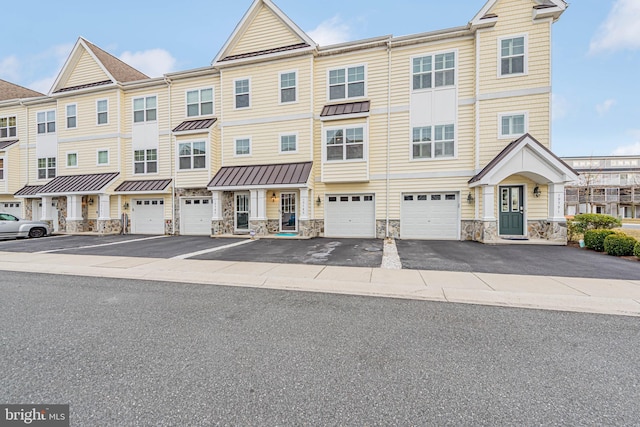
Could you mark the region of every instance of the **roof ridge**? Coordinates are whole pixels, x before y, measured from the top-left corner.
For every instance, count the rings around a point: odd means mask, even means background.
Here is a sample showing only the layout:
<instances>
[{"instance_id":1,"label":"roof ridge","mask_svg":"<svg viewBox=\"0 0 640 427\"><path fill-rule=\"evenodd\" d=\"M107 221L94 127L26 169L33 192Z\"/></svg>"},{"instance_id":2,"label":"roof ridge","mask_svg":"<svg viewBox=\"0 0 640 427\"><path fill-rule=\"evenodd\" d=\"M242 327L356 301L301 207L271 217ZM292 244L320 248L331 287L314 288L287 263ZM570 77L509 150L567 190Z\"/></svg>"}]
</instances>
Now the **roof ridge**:
<instances>
[{"instance_id":1,"label":"roof ridge","mask_svg":"<svg viewBox=\"0 0 640 427\"><path fill-rule=\"evenodd\" d=\"M80 38L94 54L102 64L116 80L118 82L127 82L139 80L149 79L150 77L113 55L82 37Z\"/></svg>"}]
</instances>

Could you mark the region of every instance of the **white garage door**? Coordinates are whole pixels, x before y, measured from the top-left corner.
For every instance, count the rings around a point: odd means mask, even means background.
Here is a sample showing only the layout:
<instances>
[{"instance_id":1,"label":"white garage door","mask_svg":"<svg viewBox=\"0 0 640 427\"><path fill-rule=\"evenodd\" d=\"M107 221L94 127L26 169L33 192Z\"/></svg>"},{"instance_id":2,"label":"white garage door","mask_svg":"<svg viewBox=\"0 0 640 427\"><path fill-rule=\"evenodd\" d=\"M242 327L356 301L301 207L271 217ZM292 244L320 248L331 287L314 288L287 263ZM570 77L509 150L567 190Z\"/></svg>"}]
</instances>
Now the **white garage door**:
<instances>
[{"instance_id":1,"label":"white garage door","mask_svg":"<svg viewBox=\"0 0 640 427\"><path fill-rule=\"evenodd\" d=\"M371 194L360 194L358 195L328 195L325 200L326 204L325 233L325 237L352 237L375 238L375 207L374 196Z\"/></svg>"},{"instance_id":2,"label":"white garage door","mask_svg":"<svg viewBox=\"0 0 640 427\"><path fill-rule=\"evenodd\" d=\"M0 205L0 212L8 213L17 217L22 218L23 218L23 216L20 202L1 202Z\"/></svg>"},{"instance_id":3,"label":"white garage door","mask_svg":"<svg viewBox=\"0 0 640 427\"><path fill-rule=\"evenodd\" d=\"M403 195L401 209L401 228L400 233L402 239L450 239L459 240L459 193L416 193Z\"/></svg>"},{"instance_id":4,"label":"white garage door","mask_svg":"<svg viewBox=\"0 0 640 427\"><path fill-rule=\"evenodd\" d=\"M131 232L134 234L164 234L164 201L161 199L141 199L133 201L133 205L131 223Z\"/></svg>"},{"instance_id":5,"label":"white garage door","mask_svg":"<svg viewBox=\"0 0 640 427\"><path fill-rule=\"evenodd\" d=\"M180 234L185 235L211 235L211 229L212 207L210 198L186 198L181 200L181 210L180 217L181 223Z\"/></svg>"}]
</instances>

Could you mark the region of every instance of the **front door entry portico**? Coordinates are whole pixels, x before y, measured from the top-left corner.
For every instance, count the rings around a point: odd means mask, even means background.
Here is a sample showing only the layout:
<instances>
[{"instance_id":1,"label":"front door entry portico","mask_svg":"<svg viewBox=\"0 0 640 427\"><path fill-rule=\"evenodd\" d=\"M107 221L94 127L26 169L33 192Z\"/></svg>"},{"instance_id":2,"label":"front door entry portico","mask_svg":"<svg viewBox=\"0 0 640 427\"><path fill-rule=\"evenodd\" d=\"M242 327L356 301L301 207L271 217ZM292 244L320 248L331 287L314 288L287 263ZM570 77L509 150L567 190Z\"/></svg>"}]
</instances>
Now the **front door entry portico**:
<instances>
[{"instance_id":1,"label":"front door entry portico","mask_svg":"<svg viewBox=\"0 0 640 427\"><path fill-rule=\"evenodd\" d=\"M500 235L520 236L524 235L524 203L523 199L524 193L523 186L510 186L508 187L500 187L500 200L499 231Z\"/></svg>"},{"instance_id":2,"label":"front door entry portico","mask_svg":"<svg viewBox=\"0 0 640 427\"><path fill-rule=\"evenodd\" d=\"M248 193L235 193L235 230L238 232L245 232L249 231L249 203L250 198Z\"/></svg>"},{"instance_id":3,"label":"front door entry portico","mask_svg":"<svg viewBox=\"0 0 640 427\"><path fill-rule=\"evenodd\" d=\"M297 232L296 207L296 193L281 193L281 224L280 231L285 232Z\"/></svg>"}]
</instances>

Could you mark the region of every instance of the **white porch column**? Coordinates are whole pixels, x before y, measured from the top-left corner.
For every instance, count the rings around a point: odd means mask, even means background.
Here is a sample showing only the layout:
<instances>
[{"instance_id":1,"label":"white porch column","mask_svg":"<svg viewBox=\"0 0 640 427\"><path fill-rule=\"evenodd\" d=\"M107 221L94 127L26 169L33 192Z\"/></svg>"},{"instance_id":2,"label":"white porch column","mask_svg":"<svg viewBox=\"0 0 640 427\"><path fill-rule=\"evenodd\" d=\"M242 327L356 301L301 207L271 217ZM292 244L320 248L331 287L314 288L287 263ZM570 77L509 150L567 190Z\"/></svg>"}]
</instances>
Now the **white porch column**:
<instances>
[{"instance_id":1,"label":"white porch column","mask_svg":"<svg viewBox=\"0 0 640 427\"><path fill-rule=\"evenodd\" d=\"M549 219L550 222L563 222L567 220L564 215L565 197L565 187L563 183L559 183L555 184L548 184L548 199L549 207L548 205Z\"/></svg>"},{"instance_id":2,"label":"white porch column","mask_svg":"<svg viewBox=\"0 0 640 427\"><path fill-rule=\"evenodd\" d=\"M482 186L483 197L482 204L482 217L483 221L496 221L495 210L495 186Z\"/></svg>"},{"instance_id":3,"label":"white porch column","mask_svg":"<svg viewBox=\"0 0 640 427\"><path fill-rule=\"evenodd\" d=\"M222 196L222 191L212 191L212 220L217 221L223 219Z\"/></svg>"},{"instance_id":4,"label":"white porch column","mask_svg":"<svg viewBox=\"0 0 640 427\"><path fill-rule=\"evenodd\" d=\"M44 196L46 197L42 197L41 201L42 207L41 214L41 218L38 219L41 220L53 220L52 197L48 197Z\"/></svg>"},{"instance_id":5,"label":"white porch column","mask_svg":"<svg viewBox=\"0 0 640 427\"><path fill-rule=\"evenodd\" d=\"M100 194L99 197L98 216L98 220L111 220L110 213L110 195L104 194Z\"/></svg>"},{"instance_id":6,"label":"white porch column","mask_svg":"<svg viewBox=\"0 0 640 427\"><path fill-rule=\"evenodd\" d=\"M82 196L78 195L67 196L67 221L83 221L82 212Z\"/></svg>"},{"instance_id":7,"label":"white porch column","mask_svg":"<svg viewBox=\"0 0 640 427\"><path fill-rule=\"evenodd\" d=\"M300 201L299 216L299 220L309 220L309 201L310 201L309 197L310 191L309 193L309 188L300 188Z\"/></svg>"},{"instance_id":8,"label":"white porch column","mask_svg":"<svg viewBox=\"0 0 640 427\"><path fill-rule=\"evenodd\" d=\"M260 189L262 190L250 190L250 220L266 220L266 190Z\"/></svg>"}]
</instances>

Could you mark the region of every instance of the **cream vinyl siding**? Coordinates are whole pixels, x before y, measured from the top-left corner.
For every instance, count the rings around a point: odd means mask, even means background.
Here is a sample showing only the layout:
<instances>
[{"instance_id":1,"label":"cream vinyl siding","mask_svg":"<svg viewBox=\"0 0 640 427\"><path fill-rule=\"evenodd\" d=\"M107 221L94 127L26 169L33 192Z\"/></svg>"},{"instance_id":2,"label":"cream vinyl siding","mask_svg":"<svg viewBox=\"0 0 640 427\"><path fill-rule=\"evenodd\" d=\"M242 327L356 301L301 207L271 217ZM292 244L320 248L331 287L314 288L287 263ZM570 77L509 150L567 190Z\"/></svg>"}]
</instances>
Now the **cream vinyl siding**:
<instances>
[{"instance_id":1,"label":"cream vinyl siding","mask_svg":"<svg viewBox=\"0 0 640 427\"><path fill-rule=\"evenodd\" d=\"M62 87L71 87L104 81L110 79L107 75L88 52L82 47L80 47L83 51L77 64L73 69L72 73Z\"/></svg>"},{"instance_id":2,"label":"cream vinyl siding","mask_svg":"<svg viewBox=\"0 0 640 427\"><path fill-rule=\"evenodd\" d=\"M310 160L311 140L309 119L300 119L271 123L237 126L228 126L224 128L223 154L224 160L224 166L244 165L251 164L286 163L303 162ZM280 136L284 133L297 133L297 143L298 149L297 153L280 154L279 150L280 142ZM246 156L235 156L235 140L239 138L251 138L251 154Z\"/></svg>"},{"instance_id":3,"label":"cream vinyl siding","mask_svg":"<svg viewBox=\"0 0 640 427\"><path fill-rule=\"evenodd\" d=\"M83 141L77 141L58 144L57 167L57 175L75 175L113 172L118 171L118 164L117 160L118 152L118 145L117 138L106 138L104 139L95 139ZM97 166L97 154L98 150L109 150L109 164L104 166ZM77 152L77 167L67 167L67 152L72 151Z\"/></svg>"},{"instance_id":4,"label":"cream vinyl siding","mask_svg":"<svg viewBox=\"0 0 640 427\"><path fill-rule=\"evenodd\" d=\"M57 124L56 128L58 139L63 141L70 138L74 139L86 137L94 138L101 135L116 134L118 130L118 102L119 90L112 90L105 92L101 92L69 98L65 98L59 102L56 111L56 118ZM97 100L107 100L108 104L108 123L103 125L97 125ZM76 128L66 129L66 106L71 103L76 104Z\"/></svg>"},{"instance_id":5,"label":"cream vinyl siding","mask_svg":"<svg viewBox=\"0 0 640 427\"><path fill-rule=\"evenodd\" d=\"M239 54L250 53L275 48L288 46L300 43L303 41L296 35L270 10L264 6L260 6L260 9L249 27L240 37L236 44L229 53L230 56Z\"/></svg>"},{"instance_id":6,"label":"cream vinyl siding","mask_svg":"<svg viewBox=\"0 0 640 427\"><path fill-rule=\"evenodd\" d=\"M481 137L480 164L482 168L488 163L511 142L511 139L498 139L498 114L505 113L523 111L528 111L528 128L525 130L545 146L549 147L550 134L549 129L549 118L550 114L549 107L549 94L542 94L485 101L481 102Z\"/></svg>"},{"instance_id":7,"label":"cream vinyl siding","mask_svg":"<svg viewBox=\"0 0 640 427\"><path fill-rule=\"evenodd\" d=\"M174 152L174 160L176 173L175 188L186 188L195 187L202 188L206 187L210 180L211 157L212 157L211 152L212 143L208 133L197 135L186 135L181 137L177 137ZM207 167L202 169L179 169L179 147L181 143L195 142L199 142L204 140L206 147Z\"/></svg>"},{"instance_id":8,"label":"cream vinyl siding","mask_svg":"<svg viewBox=\"0 0 640 427\"><path fill-rule=\"evenodd\" d=\"M212 71L211 73L204 76L192 77L180 77L172 80L171 89L171 130L184 121L189 120L198 120L204 117L219 117L220 113L220 98L219 94L220 76ZM187 117L186 96L187 91L204 89L206 88L213 88L214 110L213 115Z\"/></svg>"},{"instance_id":9,"label":"cream vinyl siding","mask_svg":"<svg viewBox=\"0 0 640 427\"><path fill-rule=\"evenodd\" d=\"M36 116L37 112L42 111L56 110L56 131L59 131L60 123L58 116L59 114L55 100L47 100L46 102L30 105L26 107L26 113L22 122L18 121L18 135L20 136L21 158L21 170L26 171L21 175L21 179L27 178L22 183L21 188L27 182L32 185L40 184L44 182L43 180L37 181L37 156L36 152L37 126ZM26 125L26 118L28 114L28 139L25 134L27 132L22 127ZM60 151L58 143L58 153ZM28 177L26 176L28 170ZM26 149L22 148L29 147Z\"/></svg>"},{"instance_id":10,"label":"cream vinyl siding","mask_svg":"<svg viewBox=\"0 0 640 427\"><path fill-rule=\"evenodd\" d=\"M539 220L545 220L549 218L548 209L548 192L547 185L539 184L521 175L514 175L502 181L498 187L496 187L496 218L499 214L499 202L500 204L499 189L500 186L515 185L524 185L524 192L526 216L526 221ZM533 196L533 191L537 184L542 194L537 198Z\"/></svg>"}]
</instances>

